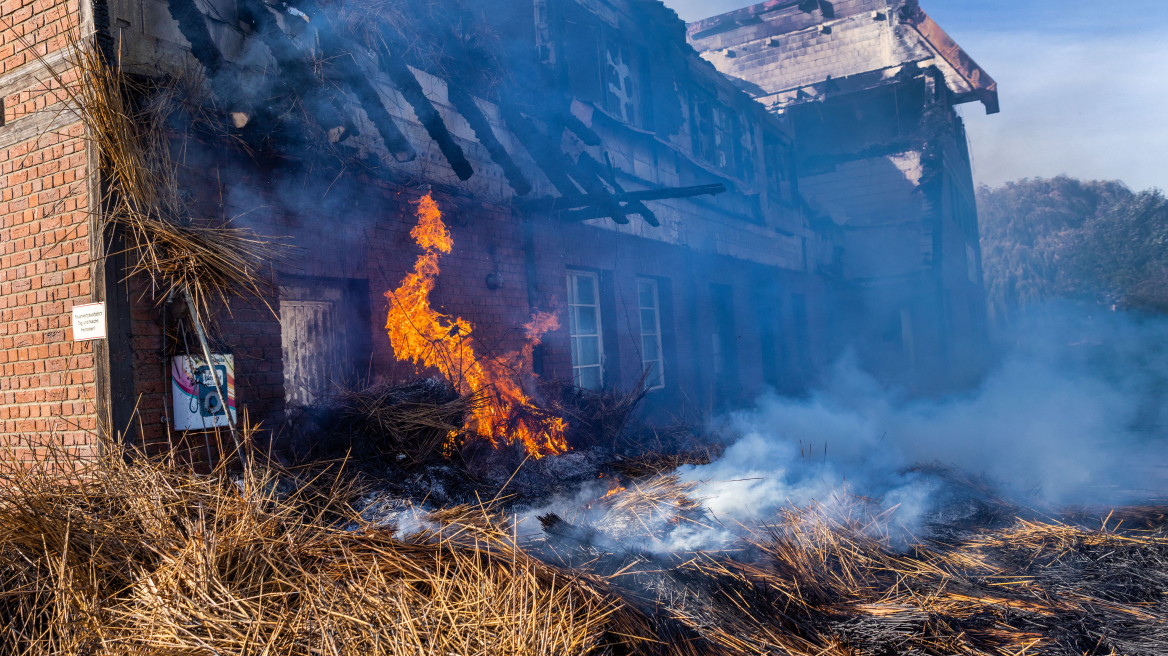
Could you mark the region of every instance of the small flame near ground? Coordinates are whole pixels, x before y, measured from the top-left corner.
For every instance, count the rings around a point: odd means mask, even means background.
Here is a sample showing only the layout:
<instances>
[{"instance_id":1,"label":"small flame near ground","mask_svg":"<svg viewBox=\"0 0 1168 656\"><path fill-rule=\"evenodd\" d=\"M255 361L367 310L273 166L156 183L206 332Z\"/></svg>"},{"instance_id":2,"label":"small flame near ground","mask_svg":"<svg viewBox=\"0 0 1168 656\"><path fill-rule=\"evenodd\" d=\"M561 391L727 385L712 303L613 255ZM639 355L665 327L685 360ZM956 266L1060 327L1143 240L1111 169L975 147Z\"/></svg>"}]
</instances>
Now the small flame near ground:
<instances>
[{"instance_id":1,"label":"small flame near ground","mask_svg":"<svg viewBox=\"0 0 1168 656\"><path fill-rule=\"evenodd\" d=\"M390 301L386 327L397 360L413 362L418 371L424 368L435 369L462 394L483 394L484 402L476 405L465 429L491 442L493 446L520 441L530 455L537 458L567 451L565 420L536 405L524 390L521 381L533 379L532 354L546 332L559 329L559 321L553 313L539 311L525 327L526 342L522 349L499 356L486 356L476 351L472 324L462 318L442 314L431 307L429 297L439 274L439 254L451 252L453 240L431 195L427 194L419 203L417 211L418 223L409 234L425 251L417 260L413 273L407 275L398 288L385 294Z\"/></svg>"}]
</instances>

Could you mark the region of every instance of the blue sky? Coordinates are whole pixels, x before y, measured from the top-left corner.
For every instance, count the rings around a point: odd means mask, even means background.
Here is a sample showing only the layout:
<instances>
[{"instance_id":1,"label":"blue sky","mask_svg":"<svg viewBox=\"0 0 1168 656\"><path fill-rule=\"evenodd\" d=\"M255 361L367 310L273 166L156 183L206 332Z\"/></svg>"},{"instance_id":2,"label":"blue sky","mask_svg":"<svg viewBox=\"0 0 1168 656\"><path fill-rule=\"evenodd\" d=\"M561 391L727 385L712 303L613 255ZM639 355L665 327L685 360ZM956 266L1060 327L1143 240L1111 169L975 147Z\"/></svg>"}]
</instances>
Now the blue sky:
<instances>
[{"instance_id":1,"label":"blue sky","mask_svg":"<svg viewBox=\"0 0 1168 656\"><path fill-rule=\"evenodd\" d=\"M968 126L977 182L992 185L1024 177L1048 177L1062 173L1082 178L1122 180L1135 190L1153 187L1168 189L1168 0L921 0L921 6L998 82L1002 113L987 117L979 105L964 105L961 110ZM748 5L741 0L664 0L689 22Z\"/></svg>"}]
</instances>

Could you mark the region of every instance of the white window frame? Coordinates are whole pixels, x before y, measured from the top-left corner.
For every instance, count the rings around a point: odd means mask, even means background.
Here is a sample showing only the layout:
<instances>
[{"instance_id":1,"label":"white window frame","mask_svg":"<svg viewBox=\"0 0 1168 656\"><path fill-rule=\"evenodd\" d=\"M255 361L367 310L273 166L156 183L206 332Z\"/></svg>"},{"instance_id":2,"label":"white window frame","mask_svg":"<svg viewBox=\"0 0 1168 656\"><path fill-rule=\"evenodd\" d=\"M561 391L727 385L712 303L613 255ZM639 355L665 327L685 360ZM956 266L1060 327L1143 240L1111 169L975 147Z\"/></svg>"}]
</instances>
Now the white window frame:
<instances>
[{"instance_id":1,"label":"white window frame","mask_svg":"<svg viewBox=\"0 0 1168 656\"><path fill-rule=\"evenodd\" d=\"M637 284L638 318L640 324L641 350L642 366L647 369L653 363L657 363L657 375L651 379L647 380L646 390L656 390L665 388L664 356L662 341L659 287L657 281L651 278L640 277L636 279ZM653 310L655 318L654 333L645 333L644 321L640 313L645 310ZM641 300L641 284L647 284L651 286L653 307L644 307ZM649 360L645 358L645 338L654 338L656 345L657 359Z\"/></svg>"},{"instance_id":2,"label":"white window frame","mask_svg":"<svg viewBox=\"0 0 1168 656\"><path fill-rule=\"evenodd\" d=\"M594 367L598 369L599 390L604 384L604 364L605 360L602 318L600 304L600 294L599 277L596 273L585 271L569 270L567 274L569 325L570 344L573 362L572 371L572 379L574 384L579 385L581 369ZM579 355L578 342L579 337L596 337L598 347L598 364L578 366L576 364ZM591 307L595 309L596 323L596 335L581 335L576 332L578 328L575 311L579 307ZM586 278L592 279L594 299L592 304L577 303L576 278Z\"/></svg>"}]
</instances>

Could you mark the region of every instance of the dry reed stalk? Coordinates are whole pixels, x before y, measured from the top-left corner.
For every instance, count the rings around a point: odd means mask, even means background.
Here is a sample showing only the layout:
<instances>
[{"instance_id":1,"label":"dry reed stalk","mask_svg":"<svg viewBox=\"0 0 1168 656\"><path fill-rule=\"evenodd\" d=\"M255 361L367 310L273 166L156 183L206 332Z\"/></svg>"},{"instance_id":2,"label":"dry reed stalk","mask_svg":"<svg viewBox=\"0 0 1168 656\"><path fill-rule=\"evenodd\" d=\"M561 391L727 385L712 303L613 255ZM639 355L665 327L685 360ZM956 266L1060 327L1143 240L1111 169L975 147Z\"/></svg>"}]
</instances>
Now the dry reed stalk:
<instances>
[{"instance_id":1,"label":"dry reed stalk","mask_svg":"<svg viewBox=\"0 0 1168 656\"><path fill-rule=\"evenodd\" d=\"M202 109L205 99L193 97L203 86L196 81L174 78L159 80L131 78L106 61L102 52L72 31L68 33L70 79L50 66L49 70L86 127L87 138L98 148L104 189L99 209L104 238L111 238L111 227L123 230L131 257L127 275L141 274L149 281L154 298L160 301L187 290L206 317L214 300L225 304L232 294L266 299L276 292L271 277L264 269L286 253L287 248L278 238L262 237L245 228L231 226L230 222L194 217L178 191L179 165L171 154L175 148L182 149L186 134L176 135L169 126L169 117L181 111L188 121L212 122Z\"/></svg>"},{"instance_id":2,"label":"dry reed stalk","mask_svg":"<svg viewBox=\"0 0 1168 656\"><path fill-rule=\"evenodd\" d=\"M237 476L221 468L207 476L137 457L128 460L114 447L90 463L57 462L64 455L50 447L48 457L30 467L8 462L0 470L0 654L38 654L583 654L627 641L646 630L638 615L604 593L603 585L527 558L500 530L465 525L445 535L426 535L404 542L381 530L343 530L354 519L347 503L358 491L340 480L299 482L284 472L254 467Z\"/></svg>"}]
</instances>

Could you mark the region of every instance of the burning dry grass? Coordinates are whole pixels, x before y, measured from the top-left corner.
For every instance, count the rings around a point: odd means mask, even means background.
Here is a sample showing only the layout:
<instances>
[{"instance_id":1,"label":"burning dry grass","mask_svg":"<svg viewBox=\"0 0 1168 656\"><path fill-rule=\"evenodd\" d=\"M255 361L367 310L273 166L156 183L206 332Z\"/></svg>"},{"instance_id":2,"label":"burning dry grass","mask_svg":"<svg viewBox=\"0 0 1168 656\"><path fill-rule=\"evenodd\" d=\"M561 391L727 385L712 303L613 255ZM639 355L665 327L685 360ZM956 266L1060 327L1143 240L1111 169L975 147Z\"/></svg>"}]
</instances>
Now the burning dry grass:
<instances>
[{"instance_id":1,"label":"burning dry grass","mask_svg":"<svg viewBox=\"0 0 1168 656\"><path fill-rule=\"evenodd\" d=\"M451 253L453 241L437 204L429 193L418 202L418 223L409 233L424 251L416 260L414 271L406 276L397 289L384 293L390 304L385 327L397 359L411 362L420 370L437 371L460 394L483 396L485 402L473 408L466 430L496 447L504 443L521 443L528 453L537 458L566 451L564 419L538 405L524 386L533 378L532 353L544 334L559 327L558 319L550 313L537 313L525 327L525 345L517 351L496 355L485 352L473 334L475 328L463 318L440 313L431 306L430 295L436 285L440 254Z\"/></svg>"},{"instance_id":2,"label":"burning dry grass","mask_svg":"<svg viewBox=\"0 0 1168 656\"><path fill-rule=\"evenodd\" d=\"M963 530L942 541L923 540L905 551L888 533L892 515L867 499L844 496L807 508L787 510L767 523L737 529L745 537L718 552L669 551L668 528L682 522L715 524L700 508L693 485L668 472L620 482L622 488L595 501L602 521L577 527L559 518L545 522L546 537L520 545L520 527L493 501L420 514L422 530L401 537L366 522L349 506L369 491L352 480L253 466L235 475L221 468L205 476L110 448L96 461L78 462L55 450L33 468L10 463L0 469L0 654L779 654L807 656L913 654L1163 654L1168 648L1168 536L1161 530L1116 532L1113 519L1097 530L1037 519L1016 519L1004 528ZM1127 512L1156 523L1162 507Z\"/></svg>"},{"instance_id":3,"label":"burning dry grass","mask_svg":"<svg viewBox=\"0 0 1168 656\"><path fill-rule=\"evenodd\" d=\"M377 385L366 388L344 389L305 409L305 413L320 429L312 433L311 453L301 454L302 459L327 457L387 460L399 466L413 467L441 458L457 446L466 418L485 403L485 393L478 393L460 397L447 385L431 380L423 380L399 386Z\"/></svg>"}]
</instances>

